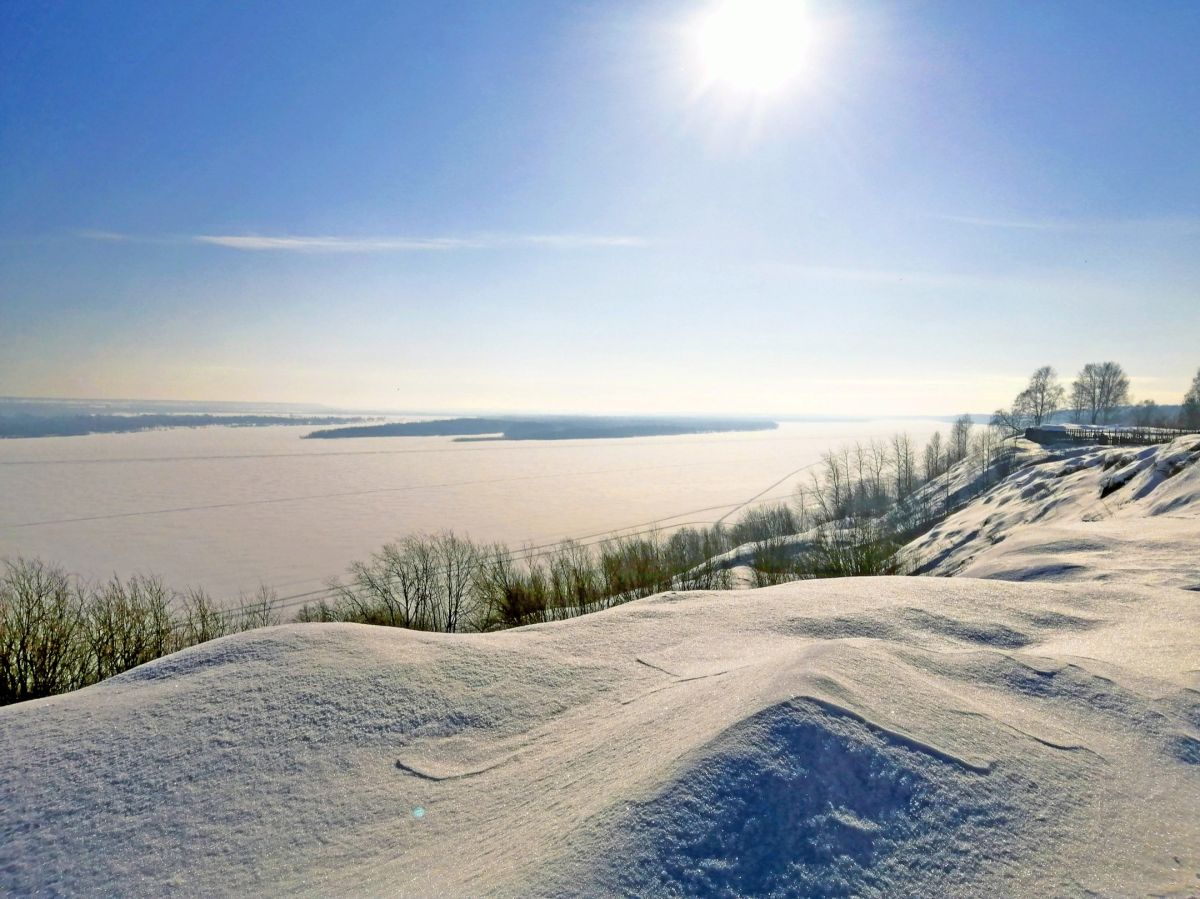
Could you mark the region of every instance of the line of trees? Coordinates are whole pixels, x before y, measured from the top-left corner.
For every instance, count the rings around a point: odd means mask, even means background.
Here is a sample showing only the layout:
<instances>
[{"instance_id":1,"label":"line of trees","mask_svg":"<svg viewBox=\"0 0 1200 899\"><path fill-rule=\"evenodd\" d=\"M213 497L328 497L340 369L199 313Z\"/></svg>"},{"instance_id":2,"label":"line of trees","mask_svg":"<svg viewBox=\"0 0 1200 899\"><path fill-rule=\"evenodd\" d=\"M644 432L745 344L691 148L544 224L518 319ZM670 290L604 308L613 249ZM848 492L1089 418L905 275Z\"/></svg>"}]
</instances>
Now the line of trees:
<instances>
[{"instance_id":1,"label":"line of trees","mask_svg":"<svg viewBox=\"0 0 1200 899\"><path fill-rule=\"evenodd\" d=\"M1049 422L1058 413L1069 411L1076 423L1097 425L1113 423L1119 412L1134 424L1143 427L1167 427L1200 428L1200 371L1184 397L1178 417L1174 421L1150 398L1134 404L1130 394L1130 380L1122 366L1112 361L1085 364L1068 390L1060 383L1053 366L1042 366L1033 373L1028 384L1014 399L1010 407L996 409L991 422L1006 434L1018 434L1030 427L1038 427Z\"/></svg>"},{"instance_id":2,"label":"line of trees","mask_svg":"<svg viewBox=\"0 0 1200 899\"><path fill-rule=\"evenodd\" d=\"M180 649L231 633L278 623L274 593L265 587L232 610L219 608L203 590L175 593L155 577L135 576L125 580L116 577L103 584L83 584L59 567L36 560L19 559L6 562L0 576L0 705L58 694L93 684Z\"/></svg>"},{"instance_id":3,"label":"line of trees","mask_svg":"<svg viewBox=\"0 0 1200 899\"><path fill-rule=\"evenodd\" d=\"M1117 407L1130 403L1129 380L1123 369L1118 363L1109 361L1100 363L1089 363L1085 365L1072 385L1070 405L1079 423L1086 417L1089 424L1108 423Z\"/></svg>"},{"instance_id":4,"label":"line of trees","mask_svg":"<svg viewBox=\"0 0 1200 899\"><path fill-rule=\"evenodd\" d=\"M735 546L799 529L799 524L790 506L751 508L731 525L624 536L590 546L567 540L548 551L510 551L505 545L481 545L451 532L412 536L386 545L367 562L353 563L346 578L330 583L327 598L300 607L296 622L354 622L450 633L486 631L577 616L670 589L730 589L732 574L713 559ZM281 623L280 603L267 587L232 608L221 607L202 590L174 591L155 577L137 576L92 585L71 576L61 566L19 557L0 566L0 705L48 696L84 687L189 646L237 632Z\"/></svg>"},{"instance_id":5,"label":"line of trees","mask_svg":"<svg viewBox=\"0 0 1200 899\"><path fill-rule=\"evenodd\" d=\"M482 545L448 531L437 535L414 535L386 545L367 562L352 564L348 579L331 584L331 597L303 606L296 617L299 622L348 621L451 633L487 631L573 617L669 589L729 589L730 573L717 567L711 560L729 547L730 536L724 528L686 528L665 535L657 533L620 537L592 547L566 540L547 552L528 550L514 553L502 544Z\"/></svg>"},{"instance_id":6,"label":"line of trees","mask_svg":"<svg viewBox=\"0 0 1200 899\"><path fill-rule=\"evenodd\" d=\"M946 437L936 434L922 453L907 433L827 451L808 483L799 486L792 501L747 509L735 523L619 537L588 546L568 540L547 551L512 551L502 544L480 545L452 533L412 536L385 546L368 561L352 565L347 579L331 583L331 596L301 608L299 621L350 621L447 632L486 631L573 617L672 589L729 589L734 585L730 568L746 560L744 553L733 559L731 550L749 547L748 561L756 587L794 579L905 573L915 565L899 551L916 533L946 516L992 473L998 478L1007 471L999 463L1010 458L996 429L976 426L968 414L956 419ZM959 482L952 490L946 473L961 463Z\"/></svg>"},{"instance_id":7,"label":"line of trees","mask_svg":"<svg viewBox=\"0 0 1200 899\"><path fill-rule=\"evenodd\" d=\"M1011 470L1012 448L994 427L977 428L969 414L955 419L948 436L937 431L919 454L910 436L902 433L888 439L843 446L823 454L820 467L797 491L796 503L801 532L796 540L779 535L757 541L750 561L756 587L804 578L914 573L921 562L904 551L904 546L918 534L936 524Z\"/></svg>"},{"instance_id":8,"label":"line of trees","mask_svg":"<svg viewBox=\"0 0 1200 899\"><path fill-rule=\"evenodd\" d=\"M936 431L920 453L909 434L896 434L887 441L875 440L843 446L822 455L820 467L798 491L799 520L817 525L828 522L880 517L917 502L917 495L928 493L923 488L963 461L976 458L985 470L995 463L1001 435L990 427L977 428L972 417L965 414L954 420L948 435Z\"/></svg>"}]
</instances>

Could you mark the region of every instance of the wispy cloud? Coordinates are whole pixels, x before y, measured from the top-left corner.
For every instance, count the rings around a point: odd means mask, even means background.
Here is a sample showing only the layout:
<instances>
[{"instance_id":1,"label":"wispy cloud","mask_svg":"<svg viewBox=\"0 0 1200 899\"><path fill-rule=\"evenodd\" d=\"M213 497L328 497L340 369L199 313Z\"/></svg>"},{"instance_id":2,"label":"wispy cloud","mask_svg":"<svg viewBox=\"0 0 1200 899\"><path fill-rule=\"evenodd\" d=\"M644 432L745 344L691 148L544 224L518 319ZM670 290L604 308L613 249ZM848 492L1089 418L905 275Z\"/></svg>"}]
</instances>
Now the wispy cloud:
<instances>
[{"instance_id":1,"label":"wispy cloud","mask_svg":"<svg viewBox=\"0 0 1200 899\"><path fill-rule=\"evenodd\" d=\"M154 243L199 244L249 252L342 253L396 253L543 247L551 249L630 248L646 246L646 241L637 237L620 235L556 234L487 234L446 237L412 237L400 236L366 237L241 234L205 234L171 237L147 237L107 231L90 230L78 232L79 236L91 240L122 243Z\"/></svg>"},{"instance_id":2,"label":"wispy cloud","mask_svg":"<svg viewBox=\"0 0 1200 899\"><path fill-rule=\"evenodd\" d=\"M780 272L819 280L842 281L875 285L932 288L993 288L1011 285L1014 279L993 277L962 273L856 268L788 263L771 263L768 268Z\"/></svg>"},{"instance_id":3,"label":"wispy cloud","mask_svg":"<svg viewBox=\"0 0 1200 899\"><path fill-rule=\"evenodd\" d=\"M139 238L132 235L103 230L87 229L76 232L77 236L90 240L115 243L148 242L161 242L151 238Z\"/></svg>"},{"instance_id":4,"label":"wispy cloud","mask_svg":"<svg viewBox=\"0 0 1200 899\"><path fill-rule=\"evenodd\" d=\"M1027 219L982 217L932 213L930 217L938 220L977 227L998 229L1049 232L1114 233L1127 233L1137 231L1153 231L1187 235L1200 234L1200 218L1092 219Z\"/></svg>"},{"instance_id":5,"label":"wispy cloud","mask_svg":"<svg viewBox=\"0 0 1200 899\"><path fill-rule=\"evenodd\" d=\"M456 249L472 246L464 240L445 238L343 238L327 236L205 235L197 235L191 238L192 242L246 251L282 251L316 253L339 252L401 252Z\"/></svg>"},{"instance_id":6,"label":"wispy cloud","mask_svg":"<svg viewBox=\"0 0 1200 899\"><path fill-rule=\"evenodd\" d=\"M1072 230L1070 223L1051 220L1029 220L1005 219L939 214L935 214L931 217L939 220L981 227L1017 230L1049 231Z\"/></svg>"},{"instance_id":7,"label":"wispy cloud","mask_svg":"<svg viewBox=\"0 0 1200 899\"><path fill-rule=\"evenodd\" d=\"M1011 297L1015 296L1052 298L1086 293L1091 298L1112 301L1132 301L1145 292L1145 285L1115 275L1103 276L1071 269L1012 272L985 272L901 270L897 269L842 267L785 262L771 262L758 265L760 271L791 279L831 283L840 282L889 289L924 291L928 294L961 291Z\"/></svg>"}]
</instances>

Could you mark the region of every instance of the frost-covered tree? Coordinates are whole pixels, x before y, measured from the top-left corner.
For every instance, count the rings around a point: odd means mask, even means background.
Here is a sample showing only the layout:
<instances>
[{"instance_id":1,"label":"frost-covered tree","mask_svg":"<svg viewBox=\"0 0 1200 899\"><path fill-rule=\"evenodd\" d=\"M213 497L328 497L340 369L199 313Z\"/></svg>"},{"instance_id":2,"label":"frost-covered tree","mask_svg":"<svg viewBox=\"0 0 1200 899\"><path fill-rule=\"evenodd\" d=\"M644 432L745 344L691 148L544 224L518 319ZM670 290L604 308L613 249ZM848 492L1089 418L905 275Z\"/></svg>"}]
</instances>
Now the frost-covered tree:
<instances>
[{"instance_id":1,"label":"frost-covered tree","mask_svg":"<svg viewBox=\"0 0 1200 899\"><path fill-rule=\"evenodd\" d=\"M1072 386L1072 406L1081 417L1087 416L1090 424L1106 423L1111 417L1116 408L1129 403L1129 380L1122 367L1117 363L1109 361L1100 363L1089 363L1084 366Z\"/></svg>"},{"instance_id":2,"label":"frost-covered tree","mask_svg":"<svg viewBox=\"0 0 1200 899\"><path fill-rule=\"evenodd\" d=\"M1198 371L1189 389L1184 398L1180 413L1180 423L1183 428L1200 428L1200 371Z\"/></svg>"}]
</instances>

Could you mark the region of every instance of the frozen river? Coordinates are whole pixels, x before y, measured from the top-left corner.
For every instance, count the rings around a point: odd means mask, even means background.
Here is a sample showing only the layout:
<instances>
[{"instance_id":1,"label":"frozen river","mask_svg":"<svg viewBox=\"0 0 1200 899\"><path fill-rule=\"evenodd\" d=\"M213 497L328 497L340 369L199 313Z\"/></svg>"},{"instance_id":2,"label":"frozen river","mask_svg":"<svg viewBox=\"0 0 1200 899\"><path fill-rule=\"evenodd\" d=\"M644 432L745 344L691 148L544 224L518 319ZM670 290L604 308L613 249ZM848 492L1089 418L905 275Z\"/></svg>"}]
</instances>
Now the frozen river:
<instances>
[{"instance_id":1,"label":"frozen river","mask_svg":"<svg viewBox=\"0 0 1200 899\"><path fill-rule=\"evenodd\" d=\"M838 444L907 431L919 445L946 423L930 420L786 423L774 431L604 440L455 442L450 438L375 438L335 441L303 441L309 427L213 428L0 441L0 558L28 555L54 561L88 578L155 572L174 587L202 586L223 597L251 591L262 582L288 594L316 588L389 540L417 531L454 530L479 540L537 544L652 524L710 523L750 499L787 498L821 452Z\"/></svg>"}]
</instances>

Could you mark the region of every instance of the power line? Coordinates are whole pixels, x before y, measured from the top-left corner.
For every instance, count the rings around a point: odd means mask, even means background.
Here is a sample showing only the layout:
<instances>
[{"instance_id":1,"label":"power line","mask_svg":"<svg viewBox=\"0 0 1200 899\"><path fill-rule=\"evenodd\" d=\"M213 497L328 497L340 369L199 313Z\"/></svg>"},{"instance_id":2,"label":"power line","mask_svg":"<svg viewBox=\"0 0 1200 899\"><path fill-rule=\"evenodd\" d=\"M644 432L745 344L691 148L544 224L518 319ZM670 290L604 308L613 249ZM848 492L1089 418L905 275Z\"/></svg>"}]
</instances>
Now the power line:
<instances>
[{"instance_id":1,"label":"power line","mask_svg":"<svg viewBox=\"0 0 1200 899\"><path fill-rule=\"evenodd\" d=\"M510 561L539 559L552 555L567 543L574 543L580 548L586 549L623 539L657 532L665 522L674 522L676 518L729 508L729 504L698 509L623 528L517 549L489 555L489 559ZM270 605L271 611L282 611L299 607L315 601L331 598L348 590L353 591L353 585L331 585L324 588L278 597ZM761 493L749 501L739 504L738 509L789 498L789 494L763 497ZM667 526L673 529L694 526L708 526L719 524L722 519L705 519L674 523ZM244 609L240 607L220 610L215 614L227 620L243 613ZM396 577L382 579L385 584L395 584ZM252 609L262 603L250 603L247 607Z\"/></svg>"},{"instance_id":2,"label":"power line","mask_svg":"<svg viewBox=\"0 0 1200 899\"><path fill-rule=\"evenodd\" d=\"M634 467L621 469L606 469L517 476L503 478L411 485L363 490L260 499L146 510L141 510L27 522L0 524L1 529L18 529L109 520L167 514L217 510L323 499L344 498L371 495L476 486L565 477L586 477L595 475L707 466L719 463L705 461L700 463L675 463L667 465Z\"/></svg>"},{"instance_id":3,"label":"power line","mask_svg":"<svg viewBox=\"0 0 1200 899\"><path fill-rule=\"evenodd\" d=\"M0 459L0 466L19 466L140 463L189 461L223 461L272 458L291 458L306 459L327 457L426 454L486 453L528 451L527 441L488 440L488 447L476 447L465 445L389 450L358 450L280 453L236 453L204 455L122 457L100 457L44 459ZM694 440L683 439L665 440L654 443L654 447L681 445L752 443L762 444L764 440L753 438L723 438L723 434L739 432L724 432L718 435L699 433L690 436L704 439ZM596 438L580 438L573 440L553 440L541 441L537 449L583 449L582 441L594 442ZM808 436L775 437L772 443L787 443L813 439ZM858 439L866 435L847 435L844 439ZM628 443L629 448L647 445ZM617 442L625 438L608 438ZM613 448L625 448L619 443Z\"/></svg>"},{"instance_id":4,"label":"power line","mask_svg":"<svg viewBox=\"0 0 1200 899\"><path fill-rule=\"evenodd\" d=\"M663 518L625 528L597 533L577 538L568 538L549 543L509 550L505 552L491 554L490 559L510 561L539 559L553 555L568 543L575 544L578 548L587 549L624 539L658 533L663 525L673 530L694 526L712 526L720 524L724 517L715 520L709 519L676 522L677 518L728 508L728 504L693 510L668 518ZM740 504L739 509L789 498L788 494L764 497L760 494L753 500ZM340 588L331 588L328 592L332 596ZM396 582L393 578L384 580L389 583Z\"/></svg>"},{"instance_id":5,"label":"power line","mask_svg":"<svg viewBox=\"0 0 1200 899\"><path fill-rule=\"evenodd\" d=\"M726 518L749 505L753 501L806 470L822 464L820 460L800 467L791 472L772 484L743 504L731 510L717 520L717 524L723 522Z\"/></svg>"},{"instance_id":6,"label":"power line","mask_svg":"<svg viewBox=\"0 0 1200 899\"><path fill-rule=\"evenodd\" d=\"M515 559L533 560L551 555L569 542L584 548L590 548L618 540L655 532L664 527L679 529L684 527L718 525L739 510L786 497L763 496L803 471L820 463L816 462L795 469L746 501L698 508L629 526L560 539L547 543L523 546L519 549L492 554L491 558L511 561ZM560 477L583 477L591 475L695 467L716 464L712 462L702 462L536 475L425 485L406 485L401 487L255 500L156 510L146 510L46 521L1 525L5 528L19 528L203 510L231 508L314 499L336 498L384 493L480 485ZM313 600L329 598L348 588L330 584L323 588L285 595L271 604L273 610L289 609ZM682 523L677 519L727 509L717 520L690 520ZM217 611L218 616L228 618L243 613L243 608L230 608ZM279 454L306 456L311 454Z\"/></svg>"}]
</instances>

